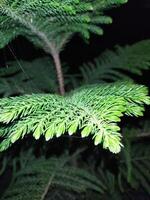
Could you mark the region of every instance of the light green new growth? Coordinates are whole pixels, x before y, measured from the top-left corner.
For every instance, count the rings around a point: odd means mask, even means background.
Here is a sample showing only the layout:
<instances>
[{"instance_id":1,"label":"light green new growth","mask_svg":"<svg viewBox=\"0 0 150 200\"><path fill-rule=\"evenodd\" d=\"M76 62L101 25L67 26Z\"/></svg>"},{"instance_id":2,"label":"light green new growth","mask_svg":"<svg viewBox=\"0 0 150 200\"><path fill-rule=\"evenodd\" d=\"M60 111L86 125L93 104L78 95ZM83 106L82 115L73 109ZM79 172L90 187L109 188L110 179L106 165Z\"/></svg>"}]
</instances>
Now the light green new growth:
<instances>
[{"instance_id":1,"label":"light green new growth","mask_svg":"<svg viewBox=\"0 0 150 200\"><path fill-rule=\"evenodd\" d=\"M71 93L71 94L64 97L58 95L46 94L36 94L17 97L5 98L0 100L0 114L1 130L0 134L3 139L0 145L0 150L2 151L8 148L11 144L24 137L28 134L32 134L34 138L38 140L43 135L47 141L55 137L59 137L66 133L70 135L81 132L81 138L88 137L90 134L94 140L94 145L102 144L104 149L109 149L111 152L116 153L120 152L122 144L121 139L120 129L117 124L120 120L123 114L131 116L143 116L144 104L150 104L150 100L148 96L148 92L147 87L125 82L123 83L93 85L86 87L80 88Z\"/></svg>"}]
</instances>

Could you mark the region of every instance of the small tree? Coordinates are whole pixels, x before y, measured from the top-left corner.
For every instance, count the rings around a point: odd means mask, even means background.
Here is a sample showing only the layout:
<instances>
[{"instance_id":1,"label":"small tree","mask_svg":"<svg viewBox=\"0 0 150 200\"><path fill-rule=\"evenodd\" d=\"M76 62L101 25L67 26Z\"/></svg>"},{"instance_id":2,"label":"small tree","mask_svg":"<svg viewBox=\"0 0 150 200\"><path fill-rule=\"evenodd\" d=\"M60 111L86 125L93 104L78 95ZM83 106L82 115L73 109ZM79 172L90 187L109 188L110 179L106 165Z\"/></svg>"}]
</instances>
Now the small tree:
<instances>
[{"instance_id":1,"label":"small tree","mask_svg":"<svg viewBox=\"0 0 150 200\"><path fill-rule=\"evenodd\" d=\"M82 151L81 150L72 155L64 154L59 157L53 156L47 159L42 155L46 152L39 153L39 158L35 157L31 151L21 152L19 156L12 159L9 154L3 158L1 154L2 168L0 164L0 175L4 173L5 169L12 171L11 180L2 198L4 200L27 200L31 198L35 200L43 199L60 200L66 199L71 200L111 199L118 200L125 196L129 199L131 188L136 189L140 188L150 194L149 173L150 164L149 155L149 146L142 143L135 140L147 135L145 122L143 134L140 134L141 129L132 129L132 127L126 125L121 134L119 124L122 116L142 116L144 111L145 104L150 104L150 99L148 95L148 90L145 86L134 83L131 75L141 75L143 70L149 69L150 65L150 40L141 41L130 46L120 47L116 47L115 51L107 51L93 61L83 64L80 68L81 74L68 76L66 68L62 64L60 58L60 53L75 33L79 33L85 40L89 39L91 33L102 35L103 31L101 27L102 24L108 24L112 22L111 17L104 15L105 10L127 2L125 0L0 0L0 48L4 48L7 44L15 38L21 35L31 41L35 46L44 50L48 56L44 58L35 59L33 62L19 61L19 65L23 66L24 71L21 71L16 62L10 62L11 67L6 69L0 69L0 94L6 98L0 98L0 151L4 151L17 141L28 135L32 135L37 140L43 135L46 141L59 137L67 133L70 135L80 133L82 138L92 136L95 145L101 144L103 148L115 153L120 153L113 161L113 165L117 166L114 173L108 166L102 152L101 165L97 165L95 157L89 158L89 163L77 159ZM65 87L68 82L72 91L66 92ZM123 139L124 147L121 152L122 142L122 135L124 135ZM33 81L36 85L38 90L34 90ZM112 164L112 156L107 155ZM93 170L89 174L89 168Z\"/></svg>"}]
</instances>

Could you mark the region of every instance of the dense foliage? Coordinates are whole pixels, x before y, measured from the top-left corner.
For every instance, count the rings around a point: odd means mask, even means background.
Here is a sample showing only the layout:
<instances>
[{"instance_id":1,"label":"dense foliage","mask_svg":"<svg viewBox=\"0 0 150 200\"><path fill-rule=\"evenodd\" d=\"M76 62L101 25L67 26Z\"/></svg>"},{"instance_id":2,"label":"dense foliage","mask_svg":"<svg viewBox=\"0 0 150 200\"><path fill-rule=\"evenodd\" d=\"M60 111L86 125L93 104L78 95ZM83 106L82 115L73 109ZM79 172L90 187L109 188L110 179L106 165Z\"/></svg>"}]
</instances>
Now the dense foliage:
<instances>
[{"instance_id":1,"label":"dense foliage","mask_svg":"<svg viewBox=\"0 0 150 200\"><path fill-rule=\"evenodd\" d=\"M150 69L150 40L145 40L123 47L117 46L114 51L108 50L98 57L80 66L80 74L69 74L69 67L61 62L59 54L75 33L79 33L87 42L91 33L102 35L103 31L102 25L112 23L111 17L105 15L105 10L124 4L127 0L28 0L1 0L0 5L0 48L4 48L15 38L21 35L31 41L35 46L44 50L49 55L29 61L20 60L7 62L7 66L0 69L0 121L0 184L4 182L3 187L0 191L2 200L26 200L31 198L35 200L61 200L65 199L72 200L84 200L99 199L108 200L135 199L137 191L149 198L150 194L150 176L149 137L149 119L140 118L138 127L130 123L131 117L143 117L146 105L150 105L150 99L147 86L136 83L136 76L142 76L144 71ZM73 138L80 138L78 142ZM92 137L94 144L90 141ZM31 136L37 140L36 142Z\"/></svg>"}]
</instances>

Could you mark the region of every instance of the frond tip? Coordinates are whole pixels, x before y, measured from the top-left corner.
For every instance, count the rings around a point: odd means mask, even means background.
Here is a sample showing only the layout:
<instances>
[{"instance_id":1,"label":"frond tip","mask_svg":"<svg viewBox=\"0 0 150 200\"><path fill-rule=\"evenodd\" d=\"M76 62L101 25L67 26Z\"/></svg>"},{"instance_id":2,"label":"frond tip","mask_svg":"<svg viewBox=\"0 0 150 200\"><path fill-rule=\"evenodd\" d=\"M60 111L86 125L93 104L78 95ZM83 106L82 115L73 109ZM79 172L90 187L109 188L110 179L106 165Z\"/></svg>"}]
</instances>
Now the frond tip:
<instances>
[{"instance_id":1,"label":"frond tip","mask_svg":"<svg viewBox=\"0 0 150 200\"><path fill-rule=\"evenodd\" d=\"M74 134L79 131L81 132L81 137L83 138L92 135L95 145L102 144L104 149L109 149L111 152L116 153L120 152L122 144L121 143L121 134L119 133L120 129L117 124L120 120L123 114L131 116L143 116L144 104L150 104L150 100L148 96L147 87L134 84L123 82L124 83L107 84L93 85L77 89L70 94L64 97L58 95L46 94L35 94L1 99L0 104L0 119L1 127L0 134L3 139L0 145L0 150L2 151L8 148L13 143L22 138L28 134L33 134L34 138L39 139L43 134L47 141L55 137L59 137L65 133Z\"/></svg>"}]
</instances>

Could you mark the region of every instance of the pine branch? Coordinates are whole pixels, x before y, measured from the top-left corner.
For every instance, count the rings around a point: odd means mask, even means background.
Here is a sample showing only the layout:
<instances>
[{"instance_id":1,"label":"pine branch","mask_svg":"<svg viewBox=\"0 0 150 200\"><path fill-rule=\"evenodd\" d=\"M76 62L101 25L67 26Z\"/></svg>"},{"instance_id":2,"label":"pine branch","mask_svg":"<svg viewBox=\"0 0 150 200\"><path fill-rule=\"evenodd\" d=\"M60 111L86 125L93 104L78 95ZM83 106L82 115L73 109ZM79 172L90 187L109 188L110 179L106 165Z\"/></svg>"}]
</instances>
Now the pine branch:
<instances>
[{"instance_id":1,"label":"pine branch","mask_svg":"<svg viewBox=\"0 0 150 200\"><path fill-rule=\"evenodd\" d=\"M59 53L65 44L72 35L77 32L81 33L84 37L89 38L89 33L93 32L97 34L102 34L103 32L99 25L105 23L103 24L111 23L111 18L103 15L103 10L106 5L109 6L114 5L114 1L105 1L97 0L93 3L90 1L71 0L67 1L55 0L41 0L40 2L37 0L26 1L22 0L14 0L16 1L8 0L4 0L0 2L0 36L2 36L1 41L0 47L3 48L10 41L15 37L19 35L23 35L35 44L45 50L47 53L52 55L56 69L58 80L60 92L62 95L65 93L63 73L62 74L61 63L59 57ZM116 5L127 1L125 0L119 0ZM97 7L94 6L94 3L97 3ZM98 7L98 2L100 4Z\"/></svg>"},{"instance_id":2,"label":"pine branch","mask_svg":"<svg viewBox=\"0 0 150 200\"><path fill-rule=\"evenodd\" d=\"M64 80L62 71L61 64L59 57L59 53L56 49L55 45L50 41L49 40L44 32L42 32L35 27L30 21L27 21L20 16L18 15L10 9L9 8L5 8L5 14L14 20L18 22L23 26L30 30L32 34L36 35L43 43L44 45L44 47L43 47L46 51L48 53L51 55L52 55L56 69L58 80L60 92L61 95L64 95L65 91L64 86Z\"/></svg>"},{"instance_id":3,"label":"pine branch","mask_svg":"<svg viewBox=\"0 0 150 200\"><path fill-rule=\"evenodd\" d=\"M89 32L94 32L98 34L102 34L102 29L98 27L101 24L106 24L112 22L111 18L104 15L104 11L106 8L110 8L115 5L119 5L126 2L126 0L120 0L116 2L115 0L111 1L106 0L102 1L100 0L96 0L93 2L89 0L88 1L72 0L67 1L55 0L41 0L40 2L37 0L26 1L20 0L6 0L8 1L3 0L0 4L0 12L3 14L0 18L0 30L5 32L7 26L7 31L12 30L15 26L15 31L11 32L7 32L6 35L11 34L13 35L8 38L12 39L15 35L22 35L31 39L36 45L41 44L35 39L33 34L37 35L41 40L51 48L50 46L51 40L55 45L58 53L62 47L60 44L65 44L64 39L70 37L73 33L78 32L87 37L89 37ZM1 47L5 45L8 40L5 41L5 37L1 46Z\"/></svg>"},{"instance_id":4,"label":"pine branch","mask_svg":"<svg viewBox=\"0 0 150 200\"><path fill-rule=\"evenodd\" d=\"M1 142L0 147L1 151L6 149L13 143L27 135L32 133L35 139L39 139L41 135L44 135L47 141L55 137L59 137L67 132L71 135L79 131L80 129L82 138L92 135L95 145L103 143L103 148L109 149L111 152L116 153L120 152L122 144L121 143L121 136L119 132L120 129L117 124L121 119L120 118L125 114L131 116L143 116L144 104L149 104L150 102L147 89L143 86L136 85L129 83L117 83L115 84L109 84L89 86L75 90L72 94L62 97L58 95L45 94L38 94L9 98L0 99L0 122L4 124L1 130L1 136L5 139Z\"/></svg>"},{"instance_id":5,"label":"pine branch","mask_svg":"<svg viewBox=\"0 0 150 200\"><path fill-rule=\"evenodd\" d=\"M16 170L14 174L13 181L9 187L5 192L2 198L4 200L20 200L18 199L27 200L30 198L37 200L41 199L42 200L46 199L49 195L52 200L57 199L63 199L63 197L67 196L67 193L73 196L78 195L82 196L88 191L90 190L98 194L102 194L104 192L105 186L94 174L90 174L87 170L83 169L76 168L70 165L70 161L74 156L63 155L58 158L54 157L47 159L43 158L45 157L36 158L31 154L25 153L21 155L19 163L17 159L16 166L21 165L21 170ZM57 192L57 196L53 194Z\"/></svg>"},{"instance_id":6,"label":"pine branch","mask_svg":"<svg viewBox=\"0 0 150 200\"><path fill-rule=\"evenodd\" d=\"M54 54L52 54L56 68L57 72L57 76L59 84L60 94L63 95L65 94L64 79L64 75L63 75L61 63L60 58L58 53L57 52Z\"/></svg>"},{"instance_id":7,"label":"pine branch","mask_svg":"<svg viewBox=\"0 0 150 200\"><path fill-rule=\"evenodd\" d=\"M127 80L132 79L131 75L135 74L138 75L142 75L142 71L144 70L148 70L150 67L150 40L146 40L139 42L130 46L121 47L117 47L115 52L109 50L105 52L99 57L94 60L94 61L83 65L81 68L82 75L84 79L84 82L89 83L107 82L110 81Z\"/></svg>"}]
</instances>

